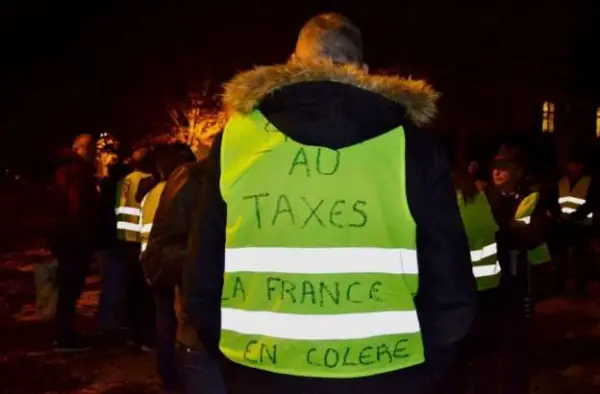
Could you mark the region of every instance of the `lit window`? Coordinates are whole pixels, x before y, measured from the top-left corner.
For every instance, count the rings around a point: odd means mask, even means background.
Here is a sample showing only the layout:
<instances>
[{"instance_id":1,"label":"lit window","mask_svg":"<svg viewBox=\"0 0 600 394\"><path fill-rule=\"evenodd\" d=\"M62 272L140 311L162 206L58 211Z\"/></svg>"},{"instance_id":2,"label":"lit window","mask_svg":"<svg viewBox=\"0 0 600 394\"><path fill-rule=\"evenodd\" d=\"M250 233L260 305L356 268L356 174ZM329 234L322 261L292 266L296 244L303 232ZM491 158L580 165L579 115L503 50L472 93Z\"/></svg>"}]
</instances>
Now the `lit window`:
<instances>
[{"instance_id":1,"label":"lit window","mask_svg":"<svg viewBox=\"0 0 600 394\"><path fill-rule=\"evenodd\" d=\"M600 137L600 107L598 107L596 113L596 136L599 137Z\"/></svg>"},{"instance_id":2,"label":"lit window","mask_svg":"<svg viewBox=\"0 0 600 394\"><path fill-rule=\"evenodd\" d=\"M555 117L555 107L554 103L550 102L544 102L543 104L542 131L546 133L554 133Z\"/></svg>"}]
</instances>

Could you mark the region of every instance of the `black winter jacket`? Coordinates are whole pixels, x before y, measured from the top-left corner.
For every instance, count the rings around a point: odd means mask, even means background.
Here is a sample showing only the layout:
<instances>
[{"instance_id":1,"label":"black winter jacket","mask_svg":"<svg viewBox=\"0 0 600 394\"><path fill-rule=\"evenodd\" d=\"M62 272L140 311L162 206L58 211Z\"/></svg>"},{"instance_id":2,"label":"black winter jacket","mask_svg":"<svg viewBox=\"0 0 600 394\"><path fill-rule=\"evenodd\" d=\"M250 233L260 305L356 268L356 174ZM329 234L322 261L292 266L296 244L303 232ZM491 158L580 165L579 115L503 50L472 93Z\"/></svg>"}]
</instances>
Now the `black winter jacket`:
<instances>
[{"instance_id":1,"label":"black winter jacket","mask_svg":"<svg viewBox=\"0 0 600 394\"><path fill-rule=\"evenodd\" d=\"M179 285L181 281L184 260L187 255L191 222L193 218L192 213L199 198L204 164L200 162L192 162L184 165L175 170L168 179L160 199L153 222L152 228L146 249L142 255L142 263L146 275L151 284L157 286L172 286Z\"/></svg>"}]
</instances>

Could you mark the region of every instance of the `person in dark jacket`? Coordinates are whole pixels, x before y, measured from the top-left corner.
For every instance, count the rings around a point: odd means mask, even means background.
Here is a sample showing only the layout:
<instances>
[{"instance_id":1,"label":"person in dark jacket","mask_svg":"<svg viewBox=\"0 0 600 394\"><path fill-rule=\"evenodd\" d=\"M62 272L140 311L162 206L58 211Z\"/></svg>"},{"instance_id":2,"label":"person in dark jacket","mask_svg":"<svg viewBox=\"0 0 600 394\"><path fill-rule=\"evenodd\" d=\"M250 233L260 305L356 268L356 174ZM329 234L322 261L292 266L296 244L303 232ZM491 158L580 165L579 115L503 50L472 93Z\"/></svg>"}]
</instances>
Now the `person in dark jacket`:
<instances>
[{"instance_id":1,"label":"person in dark jacket","mask_svg":"<svg viewBox=\"0 0 600 394\"><path fill-rule=\"evenodd\" d=\"M187 259L191 237L196 233L190 230L195 227L194 214L197 204L203 204L200 198L202 182L204 174L205 163L202 159L184 165L175 170L166 183L155 218L147 249L143 256L142 261L149 276L152 280L156 295L157 311L162 322L157 321L159 331L163 330L165 348L163 360L159 360L159 367L163 365L161 375L174 376L177 365L174 361L175 353L172 347L176 338L184 353L184 375L181 383L185 386L185 392L192 393L206 392L211 394L224 393L224 385L217 363L211 361L198 338L195 328L183 311L181 293L183 266Z\"/></svg>"},{"instance_id":2,"label":"person in dark jacket","mask_svg":"<svg viewBox=\"0 0 600 394\"><path fill-rule=\"evenodd\" d=\"M177 320L175 312L175 286L180 282L181 268L177 268L180 264L181 259L180 252L184 250L187 239L187 230L178 225L189 220L185 212L176 211L179 201L174 202L174 209L172 204L174 188L178 190L181 186L177 179L173 180L171 176L178 167L195 160L195 156L189 147L183 144L159 145L154 151L156 165L159 176L159 182L156 187L162 187L162 183L166 182L161 193L154 217L146 248L142 254L141 261L147 279L151 285L154 295L156 311L157 351L158 368L164 392L176 392L181 386L175 349L177 326ZM148 206L144 204L143 211L147 210ZM151 202L147 201L143 204L154 203L155 199ZM169 270L174 268L175 273Z\"/></svg>"},{"instance_id":3,"label":"person in dark jacket","mask_svg":"<svg viewBox=\"0 0 600 394\"><path fill-rule=\"evenodd\" d=\"M103 147L99 153L100 163L104 169L98 178L99 200L98 251L97 257L101 266L102 280L98 309L96 316L96 329L103 334L109 334L120 328L124 322L122 307L125 291L124 265L117 250L117 223L115 211L117 182L130 172L130 169L119 160L118 152L115 146L108 144Z\"/></svg>"},{"instance_id":4,"label":"person in dark jacket","mask_svg":"<svg viewBox=\"0 0 600 394\"><path fill-rule=\"evenodd\" d=\"M529 221L525 222L516 220L516 213L520 205L532 192L525 183L525 156L518 147L503 145L495 157L492 166L492 183L487 186L486 193L495 219L499 226L497 238L499 260L502 271L499 299L499 308L501 327L495 350L500 360L502 381L500 383L503 394L524 394L529 392L529 365L528 344L529 336L528 319L532 314L531 287L531 270L526 251L536 248L544 242L548 225L546 198L540 198L531 215ZM495 364L489 368L498 368Z\"/></svg>"},{"instance_id":5,"label":"person in dark jacket","mask_svg":"<svg viewBox=\"0 0 600 394\"><path fill-rule=\"evenodd\" d=\"M61 159L61 163L55 175L54 186L56 204L55 209L55 223L50 239L50 250L59 263L57 277L59 292L56 311L56 352L73 352L87 349L87 343L75 332L74 323L76 303L82 292L93 254L97 247L98 203L94 165L95 155L95 143L92 136L85 134L75 138L72 147L72 152L66 153Z\"/></svg>"},{"instance_id":6,"label":"person in dark jacket","mask_svg":"<svg viewBox=\"0 0 600 394\"><path fill-rule=\"evenodd\" d=\"M419 288L414 300L424 342L425 364L360 378L332 379L276 373L226 362L226 377L231 393L398 393L422 393L424 380L437 381L455 360L456 345L467 333L476 312L476 295L468 245L451 179L451 169L441 146L436 140L414 126L428 124L434 116L437 93L422 81L403 80L397 77L369 75L363 63L360 32L349 20L337 14L319 15L307 23L300 34L295 52L288 64L262 67L236 76L226 87L224 103L229 113L249 116L264 116L268 122L264 132L269 132L271 125L288 139L303 146L320 147L345 152L402 127L405 144L405 160L396 168L389 168L391 179L399 170L405 172L406 197L398 196L398 210L407 205L416 224L416 253L418 257ZM221 299L224 282L226 234L248 221L256 222L256 217L228 218L228 209L219 186L225 179L221 166L223 142L229 131L230 121L222 135L217 137L209 154L201 208L194 218L198 223L189 263L184 274L186 310L192 317L202 343L215 360L220 357L221 319ZM274 184L279 178L263 177L261 183L262 190L283 190L284 185ZM262 159L261 154L274 154L266 147L264 151L256 152L256 164ZM306 355L298 353L297 363L306 366ZM264 224L271 226L274 219L267 215ZM274 172L288 172L289 168L273 168ZM323 223L337 220L324 216ZM286 237L286 227L281 227L281 236ZM244 334L256 333L251 326ZM243 172L244 162L235 169ZM306 175L306 162L301 174ZM267 261L282 264L288 261ZM248 300L254 298L247 292Z\"/></svg>"}]
</instances>

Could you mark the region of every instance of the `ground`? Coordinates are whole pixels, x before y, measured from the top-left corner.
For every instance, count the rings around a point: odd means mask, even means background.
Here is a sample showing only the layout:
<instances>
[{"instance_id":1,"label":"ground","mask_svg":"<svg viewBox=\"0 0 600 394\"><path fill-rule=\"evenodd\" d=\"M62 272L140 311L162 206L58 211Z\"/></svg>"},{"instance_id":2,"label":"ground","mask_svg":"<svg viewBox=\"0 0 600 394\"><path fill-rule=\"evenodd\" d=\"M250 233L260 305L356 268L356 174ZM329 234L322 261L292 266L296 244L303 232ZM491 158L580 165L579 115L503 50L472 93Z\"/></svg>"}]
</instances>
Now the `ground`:
<instances>
[{"instance_id":1,"label":"ground","mask_svg":"<svg viewBox=\"0 0 600 394\"><path fill-rule=\"evenodd\" d=\"M102 346L80 355L56 355L52 350L52 323L35 315L35 292L33 272L34 264L48 262L51 258L38 237L45 224L39 220L9 220L10 215L24 211L10 209L7 199L0 196L0 226L13 229L7 235L9 242L0 244L0 394L70 393L75 394L110 393L158 393L154 355L138 353L124 346L116 347ZM595 288L593 296L588 299L569 298L550 298L537 306L534 322L533 358L535 371L533 393L546 394L561 394L565 393L590 394L600 392L600 288ZM78 306L80 324L85 329L91 329L99 290L99 277L97 273L90 276L85 292ZM27 211L37 218L41 217L32 208ZM18 199L19 204L25 204L23 199Z\"/></svg>"},{"instance_id":2,"label":"ground","mask_svg":"<svg viewBox=\"0 0 600 394\"><path fill-rule=\"evenodd\" d=\"M0 336L0 393L6 394L69 393L85 394L90 393L157 393L158 382L155 373L156 367L153 355L137 352L125 346L109 346L97 347L85 353L74 355L57 355L52 351L53 331L51 322L38 318L35 309L35 290L33 278L33 264L49 259L47 252L42 249L33 248L22 252L7 254L0 258L0 324L2 328ZM99 291L99 276L95 275L88 278L87 287L78 305L79 323L82 328L91 330Z\"/></svg>"},{"instance_id":3,"label":"ground","mask_svg":"<svg viewBox=\"0 0 600 394\"><path fill-rule=\"evenodd\" d=\"M156 368L153 356L149 354L140 354L123 346L100 346L86 353L77 355L57 355L52 351L53 327L51 322L37 317L35 313L35 291L33 265L52 260L44 246L43 237L50 220L47 210L48 188L32 185L12 185L0 189L0 226L3 230L0 245L0 394L70 393L75 394L110 393L158 393L158 383L155 372ZM91 330L99 291L99 276L96 271L88 280L87 286L78 307L79 323L83 329Z\"/></svg>"}]
</instances>

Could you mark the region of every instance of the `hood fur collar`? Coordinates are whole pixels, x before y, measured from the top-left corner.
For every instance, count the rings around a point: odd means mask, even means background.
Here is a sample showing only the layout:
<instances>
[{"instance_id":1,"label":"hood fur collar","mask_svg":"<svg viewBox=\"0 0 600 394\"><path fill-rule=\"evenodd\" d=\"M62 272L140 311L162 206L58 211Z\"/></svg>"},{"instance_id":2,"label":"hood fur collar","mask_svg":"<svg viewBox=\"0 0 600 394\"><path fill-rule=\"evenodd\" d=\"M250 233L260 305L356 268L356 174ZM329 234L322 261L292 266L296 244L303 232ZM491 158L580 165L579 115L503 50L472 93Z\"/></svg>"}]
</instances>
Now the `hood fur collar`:
<instances>
[{"instance_id":1,"label":"hood fur collar","mask_svg":"<svg viewBox=\"0 0 600 394\"><path fill-rule=\"evenodd\" d=\"M228 113L235 112L247 114L254 110L267 95L285 86L301 82L318 81L332 81L352 85L381 95L402 105L405 109L408 117L418 126L427 125L433 120L437 112L436 102L440 94L424 81L404 79L397 76L371 75L361 68L348 65L341 66L330 63L307 63L291 62L286 64L259 67L236 75L231 81L225 84L225 90L223 98L223 104Z\"/></svg>"}]
</instances>

